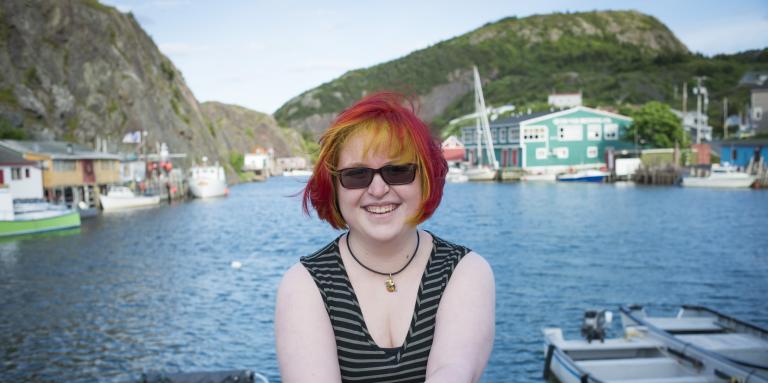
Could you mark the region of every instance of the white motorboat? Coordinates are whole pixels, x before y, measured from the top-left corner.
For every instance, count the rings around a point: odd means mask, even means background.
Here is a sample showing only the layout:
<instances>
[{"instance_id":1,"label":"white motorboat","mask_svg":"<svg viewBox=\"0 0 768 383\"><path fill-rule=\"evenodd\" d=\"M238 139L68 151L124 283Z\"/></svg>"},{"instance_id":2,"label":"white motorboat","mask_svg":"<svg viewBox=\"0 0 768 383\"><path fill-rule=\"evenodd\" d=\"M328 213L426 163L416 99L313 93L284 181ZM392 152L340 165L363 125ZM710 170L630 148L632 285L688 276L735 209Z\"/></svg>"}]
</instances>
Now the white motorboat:
<instances>
[{"instance_id":1,"label":"white motorboat","mask_svg":"<svg viewBox=\"0 0 768 383\"><path fill-rule=\"evenodd\" d=\"M311 170L301 169L293 169L291 170L285 171L281 174L284 176L295 177L308 177L313 175L311 174L313 174Z\"/></svg>"},{"instance_id":2,"label":"white motorboat","mask_svg":"<svg viewBox=\"0 0 768 383\"><path fill-rule=\"evenodd\" d=\"M595 169L587 169L569 173L564 173L556 176L557 181L562 182L603 182L609 173Z\"/></svg>"},{"instance_id":3,"label":"white motorboat","mask_svg":"<svg viewBox=\"0 0 768 383\"><path fill-rule=\"evenodd\" d=\"M0 188L0 237L29 234L75 228L79 227L81 223L79 214L61 205L53 205L43 200L25 201L14 201L9 188Z\"/></svg>"},{"instance_id":4,"label":"white motorboat","mask_svg":"<svg viewBox=\"0 0 768 383\"><path fill-rule=\"evenodd\" d=\"M446 182L455 183L463 183L468 181L469 177L465 173L464 169L457 167L450 167L446 175Z\"/></svg>"},{"instance_id":5,"label":"white motorboat","mask_svg":"<svg viewBox=\"0 0 768 383\"><path fill-rule=\"evenodd\" d=\"M489 167L476 167L474 168L469 168L466 170L464 172L469 181L493 181L497 179L497 170Z\"/></svg>"},{"instance_id":6,"label":"white motorboat","mask_svg":"<svg viewBox=\"0 0 768 383\"><path fill-rule=\"evenodd\" d=\"M160 200L160 196L136 196L130 188L123 186L110 186L106 195L100 195L100 199L101 205L104 211L109 211L134 208L149 206L153 206L159 204Z\"/></svg>"},{"instance_id":7,"label":"white motorboat","mask_svg":"<svg viewBox=\"0 0 768 383\"><path fill-rule=\"evenodd\" d=\"M713 165L709 176L703 177L694 177L692 176L684 177L682 181L682 186L687 187L722 188L749 188L755 182L756 177L743 172L739 172L734 167Z\"/></svg>"},{"instance_id":8,"label":"white motorboat","mask_svg":"<svg viewBox=\"0 0 768 383\"><path fill-rule=\"evenodd\" d=\"M706 307L690 305L682 305L675 317L653 317L648 315L643 307L635 305L620 308L624 326L633 326L640 325L657 330L689 346L715 353L732 362L753 370L768 381L768 330L740 320Z\"/></svg>"},{"instance_id":9,"label":"white motorboat","mask_svg":"<svg viewBox=\"0 0 768 383\"><path fill-rule=\"evenodd\" d=\"M190 170L188 180L190 191L195 198L207 198L225 196L228 194L225 172L223 167L217 164L212 166L204 165L200 166L193 166ZM204 157L204 162L207 160Z\"/></svg>"},{"instance_id":10,"label":"white motorboat","mask_svg":"<svg viewBox=\"0 0 768 383\"><path fill-rule=\"evenodd\" d=\"M588 339L564 340L561 328L544 328L545 344L545 357L544 378L549 379L553 374L561 383L619 383L680 383L736 381L741 382L768 382L760 376L755 376L753 371L714 354L695 349L688 349L684 343L672 341L660 334L643 326L625 325L623 337L605 339L605 325L611 321L607 312L591 310L586 312L581 332Z\"/></svg>"}]
</instances>

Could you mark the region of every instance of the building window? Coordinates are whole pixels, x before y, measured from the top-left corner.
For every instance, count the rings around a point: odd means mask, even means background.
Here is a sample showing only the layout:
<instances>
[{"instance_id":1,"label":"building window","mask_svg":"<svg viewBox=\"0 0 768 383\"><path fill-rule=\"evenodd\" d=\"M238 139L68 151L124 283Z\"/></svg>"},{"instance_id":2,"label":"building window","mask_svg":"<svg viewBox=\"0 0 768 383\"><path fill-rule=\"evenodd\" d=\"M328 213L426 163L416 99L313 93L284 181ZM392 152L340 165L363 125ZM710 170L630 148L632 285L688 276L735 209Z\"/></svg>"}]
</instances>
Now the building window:
<instances>
[{"instance_id":1,"label":"building window","mask_svg":"<svg viewBox=\"0 0 768 383\"><path fill-rule=\"evenodd\" d=\"M21 168L17 168L16 167L12 168L12 180L18 180L22 178L21 175Z\"/></svg>"},{"instance_id":2,"label":"building window","mask_svg":"<svg viewBox=\"0 0 768 383\"><path fill-rule=\"evenodd\" d=\"M25 168L25 178L30 178L30 170L29 168Z\"/></svg>"},{"instance_id":3,"label":"building window","mask_svg":"<svg viewBox=\"0 0 768 383\"><path fill-rule=\"evenodd\" d=\"M76 163L75 161L71 161L55 160L57 161L53 161L53 167L55 172L71 172L76 171Z\"/></svg>"},{"instance_id":4,"label":"building window","mask_svg":"<svg viewBox=\"0 0 768 383\"><path fill-rule=\"evenodd\" d=\"M736 161L738 157L737 153L737 149L733 148L731 152L731 160L735 162Z\"/></svg>"},{"instance_id":5,"label":"building window","mask_svg":"<svg viewBox=\"0 0 768 383\"><path fill-rule=\"evenodd\" d=\"M491 136L492 142L497 143L498 141L498 129L492 129L491 132Z\"/></svg>"},{"instance_id":6,"label":"building window","mask_svg":"<svg viewBox=\"0 0 768 383\"><path fill-rule=\"evenodd\" d=\"M617 140L618 138L618 125L616 124L605 124L604 127L604 136L606 140Z\"/></svg>"},{"instance_id":7,"label":"building window","mask_svg":"<svg viewBox=\"0 0 768 383\"><path fill-rule=\"evenodd\" d=\"M588 140L594 141L598 141L601 140L601 125L599 124L590 124L588 125L587 126L587 134Z\"/></svg>"},{"instance_id":8,"label":"building window","mask_svg":"<svg viewBox=\"0 0 768 383\"><path fill-rule=\"evenodd\" d=\"M567 159L569 155L569 149L566 147L560 147L554 149L554 153L557 157L559 159Z\"/></svg>"},{"instance_id":9,"label":"building window","mask_svg":"<svg viewBox=\"0 0 768 383\"><path fill-rule=\"evenodd\" d=\"M581 124L577 124L575 125L562 125L558 126L558 136L560 141L579 141L583 140L583 128Z\"/></svg>"},{"instance_id":10,"label":"building window","mask_svg":"<svg viewBox=\"0 0 768 383\"><path fill-rule=\"evenodd\" d=\"M509 128L508 131L508 142L510 143L514 142L519 141L519 128Z\"/></svg>"},{"instance_id":11,"label":"building window","mask_svg":"<svg viewBox=\"0 0 768 383\"><path fill-rule=\"evenodd\" d=\"M523 128L523 140L530 142L542 142L546 141L546 137L547 127L543 126L532 126Z\"/></svg>"},{"instance_id":12,"label":"building window","mask_svg":"<svg viewBox=\"0 0 768 383\"><path fill-rule=\"evenodd\" d=\"M543 160L547 159L547 149L545 148L537 148L535 154L536 152L536 159L539 160Z\"/></svg>"},{"instance_id":13,"label":"building window","mask_svg":"<svg viewBox=\"0 0 768 383\"><path fill-rule=\"evenodd\" d=\"M753 108L753 112L754 120L759 121L761 121L763 116L763 108L758 106Z\"/></svg>"},{"instance_id":14,"label":"building window","mask_svg":"<svg viewBox=\"0 0 768 383\"><path fill-rule=\"evenodd\" d=\"M598 148L595 146L589 146L591 147L587 147L587 158L597 158L598 154Z\"/></svg>"}]
</instances>

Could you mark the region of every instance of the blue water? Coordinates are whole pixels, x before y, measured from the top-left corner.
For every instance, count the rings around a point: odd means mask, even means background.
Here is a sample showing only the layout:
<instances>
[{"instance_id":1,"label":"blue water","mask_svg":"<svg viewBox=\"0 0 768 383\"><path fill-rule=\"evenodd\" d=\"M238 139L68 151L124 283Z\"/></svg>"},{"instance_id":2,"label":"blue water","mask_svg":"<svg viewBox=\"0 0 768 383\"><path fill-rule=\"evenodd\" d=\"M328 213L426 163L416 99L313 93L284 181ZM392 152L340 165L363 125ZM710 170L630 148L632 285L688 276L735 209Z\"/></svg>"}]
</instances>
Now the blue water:
<instances>
[{"instance_id":1,"label":"blue water","mask_svg":"<svg viewBox=\"0 0 768 383\"><path fill-rule=\"evenodd\" d=\"M0 381L127 381L146 371L178 372L249 368L279 382L272 325L276 287L283 272L301 256L312 252L339 234L316 219L302 216L299 198L289 196L303 186L297 179L274 178L265 183L233 187L230 197L106 215L85 222L79 232L0 241ZM659 314L670 314L682 303L703 304L766 327L768 320L768 192L700 190L665 187L571 184L447 184L444 200L434 217L422 226L443 238L469 246L489 260L495 273L497 292L497 324L494 350L484 376L485 382L540 382L543 359L542 327L563 327L567 336L577 336L582 310L589 308L616 308L619 304L638 303ZM242 261L241 269L231 268L231 261Z\"/></svg>"}]
</instances>

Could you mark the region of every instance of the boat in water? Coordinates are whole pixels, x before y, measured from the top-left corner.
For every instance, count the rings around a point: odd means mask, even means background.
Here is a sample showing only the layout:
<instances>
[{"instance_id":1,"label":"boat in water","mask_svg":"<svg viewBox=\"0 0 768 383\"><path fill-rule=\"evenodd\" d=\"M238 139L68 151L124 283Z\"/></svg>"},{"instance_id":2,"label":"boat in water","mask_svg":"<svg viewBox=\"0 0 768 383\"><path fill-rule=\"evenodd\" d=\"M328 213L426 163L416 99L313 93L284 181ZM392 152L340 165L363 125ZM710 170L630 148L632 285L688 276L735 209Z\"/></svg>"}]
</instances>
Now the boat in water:
<instances>
[{"instance_id":1,"label":"boat in water","mask_svg":"<svg viewBox=\"0 0 768 383\"><path fill-rule=\"evenodd\" d=\"M206 165L207 158L203 157L204 165L194 166L190 169L188 178L189 188L192 195L197 198L206 198L219 197L228 195L228 191L225 172L223 167L218 164L212 165Z\"/></svg>"},{"instance_id":2,"label":"boat in water","mask_svg":"<svg viewBox=\"0 0 768 383\"><path fill-rule=\"evenodd\" d=\"M610 312L594 310L590 310L585 313L580 332L585 339L565 340L561 328L544 328L545 356L544 376L545 380L555 377L562 383L588 383L635 382L639 383L750 382L768 383L763 377L754 374L754 370L737 364L716 354L690 347L685 343L672 339L653 329L631 323L624 323L624 333L621 337L605 338L607 326L612 320Z\"/></svg>"},{"instance_id":3,"label":"boat in water","mask_svg":"<svg viewBox=\"0 0 768 383\"><path fill-rule=\"evenodd\" d=\"M464 171L464 175L466 176L469 181L477 182L482 181L495 181L498 175L498 171L490 167L476 167L472 168L469 168Z\"/></svg>"},{"instance_id":4,"label":"boat in water","mask_svg":"<svg viewBox=\"0 0 768 383\"><path fill-rule=\"evenodd\" d=\"M137 196L130 188L123 186L110 186L106 195L100 195L100 201L103 211L110 211L134 208L158 205L160 201L160 196Z\"/></svg>"},{"instance_id":5,"label":"boat in water","mask_svg":"<svg viewBox=\"0 0 768 383\"><path fill-rule=\"evenodd\" d=\"M688 346L715 353L731 362L752 370L756 374L768 381L768 330L703 306L683 305L674 317L656 316L649 316L643 307L635 305L621 308L622 322L624 326L644 326L660 332Z\"/></svg>"},{"instance_id":6,"label":"boat in water","mask_svg":"<svg viewBox=\"0 0 768 383\"><path fill-rule=\"evenodd\" d=\"M64 206L54 205L42 200L28 203L14 203L12 196L8 188L1 188L0 193L0 237L39 233L80 227L81 222L79 213Z\"/></svg>"},{"instance_id":7,"label":"boat in water","mask_svg":"<svg viewBox=\"0 0 768 383\"><path fill-rule=\"evenodd\" d=\"M446 177L446 182L453 183L464 183L468 181L469 177L465 173L464 168L451 166L448 170Z\"/></svg>"},{"instance_id":8,"label":"boat in water","mask_svg":"<svg viewBox=\"0 0 768 383\"><path fill-rule=\"evenodd\" d=\"M521 180L528 182L555 182L557 179L556 174L548 173L526 173L521 176Z\"/></svg>"},{"instance_id":9,"label":"boat in water","mask_svg":"<svg viewBox=\"0 0 768 383\"><path fill-rule=\"evenodd\" d=\"M608 177L609 173L600 170L594 169L587 169L570 173L566 173L560 174L556 176L557 181L562 182L598 182L596 183L604 182L607 177Z\"/></svg>"},{"instance_id":10,"label":"boat in water","mask_svg":"<svg viewBox=\"0 0 768 383\"><path fill-rule=\"evenodd\" d=\"M748 188L754 184L756 177L743 172L739 172L735 168L728 166L713 165L710 174L705 177L692 177L694 176L683 177L682 186L687 187L720 188Z\"/></svg>"}]
</instances>

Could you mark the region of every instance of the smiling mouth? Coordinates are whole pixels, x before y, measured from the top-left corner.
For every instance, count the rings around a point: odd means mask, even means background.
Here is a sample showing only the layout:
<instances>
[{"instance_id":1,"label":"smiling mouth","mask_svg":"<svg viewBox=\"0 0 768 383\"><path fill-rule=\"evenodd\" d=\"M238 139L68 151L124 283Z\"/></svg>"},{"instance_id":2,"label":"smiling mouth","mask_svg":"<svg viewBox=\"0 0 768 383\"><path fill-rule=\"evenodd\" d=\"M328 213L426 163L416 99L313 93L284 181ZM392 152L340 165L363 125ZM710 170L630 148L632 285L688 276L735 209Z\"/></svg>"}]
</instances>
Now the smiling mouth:
<instances>
[{"instance_id":1,"label":"smiling mouth","mask_svg":"<svg viewBox=\"0 0 768 383\"><path fill-rule=\"evenodd\" d=\"M365 210L370 213L375 214L385 214L395 210L398 206L399 205L393 204L387 204L389 205L368 206L364 207Z\"/></svg>"}]
</instances>

